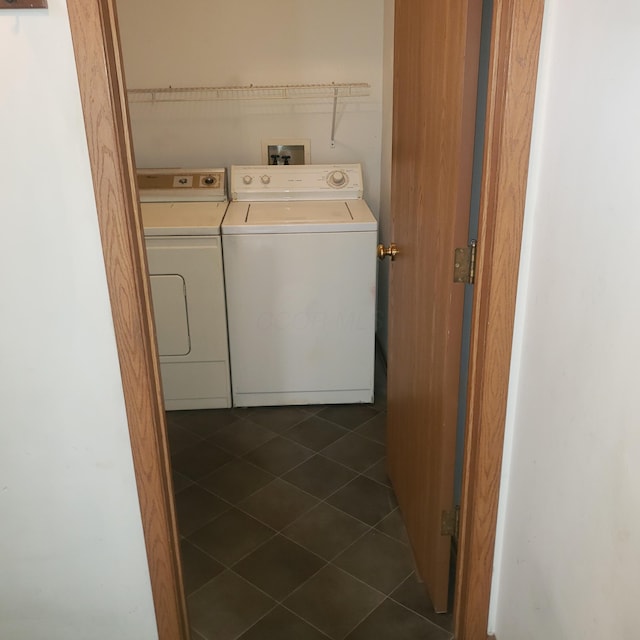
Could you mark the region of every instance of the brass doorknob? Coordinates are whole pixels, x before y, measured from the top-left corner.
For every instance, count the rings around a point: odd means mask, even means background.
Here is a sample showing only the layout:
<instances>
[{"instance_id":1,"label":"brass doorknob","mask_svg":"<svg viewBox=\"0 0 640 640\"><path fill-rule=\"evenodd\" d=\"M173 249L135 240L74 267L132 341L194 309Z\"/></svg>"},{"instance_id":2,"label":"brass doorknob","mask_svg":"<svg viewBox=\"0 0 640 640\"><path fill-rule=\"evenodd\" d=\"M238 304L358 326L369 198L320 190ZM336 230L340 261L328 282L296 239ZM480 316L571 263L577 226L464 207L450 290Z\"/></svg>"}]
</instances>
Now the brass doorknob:
<instances>
[{"instance_id":1,"label":"brass doorknob","mask_svg":"<svg viewBox=\"0 0 640 640\"><path fill-rule=\"evenodd\" d=\"M383 244L378 244L377 249L377 254L379 259L383 261L386 256L390 257L391 261L394 261L396 256L400 253L395 243L391 243L388 248L385 248Z\"/></svg>"}]
</instances>

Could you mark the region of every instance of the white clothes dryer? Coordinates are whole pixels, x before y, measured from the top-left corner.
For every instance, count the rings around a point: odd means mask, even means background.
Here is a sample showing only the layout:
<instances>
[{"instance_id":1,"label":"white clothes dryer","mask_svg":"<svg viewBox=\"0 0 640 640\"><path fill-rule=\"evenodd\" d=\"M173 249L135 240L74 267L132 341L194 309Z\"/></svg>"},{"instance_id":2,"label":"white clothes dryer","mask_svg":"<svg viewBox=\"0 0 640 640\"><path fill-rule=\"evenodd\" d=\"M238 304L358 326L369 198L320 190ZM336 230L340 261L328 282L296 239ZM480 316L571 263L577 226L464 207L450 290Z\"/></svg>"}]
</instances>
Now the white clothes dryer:
<instances>
[{"instance_id":1,"label":"white clothes dryer","mask_svg":"<svg viewBox=\"0 0 640 640\"><path fill-rule=\"evenodd\" d=\"M230 381L226 315L220 226L228 205L224 169L143 169L138 172L138 181L165 404L166 410L218 408L231 407Z\"/></svg>"},{"instance_id":2,"label":"white clothes dryer","mask_svg":"<svg viewBox=\"0 0 640 640\"><path fill-rule=\"evenodd\" d=\"M377 221L362 197L362 174L360 165L232 166L230 180L231 202L221 227L227 296L233 404L239 406L333 403L368 403L373 402L376 283Z\"/></svg>"}]
</instances>

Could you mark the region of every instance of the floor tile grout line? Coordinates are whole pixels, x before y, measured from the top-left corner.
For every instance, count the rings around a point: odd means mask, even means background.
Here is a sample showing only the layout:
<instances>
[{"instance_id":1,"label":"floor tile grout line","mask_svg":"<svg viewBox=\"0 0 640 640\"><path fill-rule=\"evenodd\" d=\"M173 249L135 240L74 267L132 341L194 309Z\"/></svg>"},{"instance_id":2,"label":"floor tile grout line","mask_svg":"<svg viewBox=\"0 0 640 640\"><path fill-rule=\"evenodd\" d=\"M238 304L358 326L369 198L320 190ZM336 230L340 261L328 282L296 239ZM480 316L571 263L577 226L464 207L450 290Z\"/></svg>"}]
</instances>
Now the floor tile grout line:
<instances>
[{"instance_id":1,"label":"floor tile grout line","mask_svg":"<svg viewBox=\"0 0 640 640\"><path fill-rule=\"evenodd\" d=\"M255 547L236 560L231 565L225 562L194 542L193 540L187 539L187 541L199 550L218 563L226 570L232 570L235 565L242 561L253 553L261 548L280 534L279 532L260 521L256 519L261 524L269 528L272 533L270 536ZM212 579L216 577L215 575Z\"/></svg>"},{"instance_id":2,"label":"floor tile grout line","mask_svg":"<svg viewBox=\"0 0 640 640\"><path fill-rule=\"evenodd\" d=\"M184 475L185 480L191 484L187 486L197 485L223 502L227 506L223 512L213 517L199 528L184 536L185 540L204 553L218 563L219 560L194 543L191 537L199 530L227 513L234 508L254 519L262 525L274 532L263 544L273 539L278 533L288 540L320 558L324 563L329 564L353 544L372 531L376 532L404 545L404 542L375 528L397 508L396 506L375 524L370 524L361 520L354 515L326 502L329 498L359 477L363 476L374 483L389 489L388 485L365 475L384 458L382 457L365 469L360 471L322 454L325 449L351 433L355 434L361 438L385 446L380 441L363 434L358 431L369 422L375 419L385 411L387 407L379 408L375 408L376 414L354 427L349 427L320 415L323 409L319 408L314 411L306 411L307 416L302 416L297 422L293 423L284 432L276 431L261 423L251 419L250 415L244 416L237 413L233 413L234 420L216 429L214 433L208 436L204 436L196 430L192 430L176 422L174 426L181 431L187 433L199 442L210 440L212 444L233 457L215 470L196 480ZM242 498L245 500L278 478L318 501L313 506L303 512L290 523L278 530L255 516L245 511L235 503L230 501L201 484L209 476L220 471L225 467L236 460L241 461L271 476L267 484ZM313 509L324 503L328 506L338 511L347 517L363 524L367 527L365 531L349 545L337 553L328 561L298 542L288 537L284 532L290 526L305 516ZM283 477L316 455L321 455L325 459L338 465L355 474L355 476L322 498L309 493ZM292 468L280 474L274 474L248 460L245 456L255 449L278 436L283 438L307 449L311 452L309 458ZM274 436L257 446L241 453L224 447L219 441L215 441L215 433L234 424L241 420L246 420L270 432ZM292 429L314 416L345 431L340 437L320 449L312 449L286 435ZM219 564L227 570L232 570L226 564ZM194 441L193 445L198 444Z\"/></svg>"},{"instance_id":3,"label":"floor tile grout line","mask_svg":"<svg viewBox=\"0 0 640 640\"><path fill-rule=\"evenodd\" d=\"M310 413L302 419L292 424L287 430L296 426L310 417L315 416L319 417L326 421L343 428L349 431L353 431L363 425L363 424L376 417L376 416L372 416L361 423L353 427L349 427L336 421L319 415L320 413L328 408L347 406L351 407L353 406L360 407L365 406L376 412L377 415L386 411L386 403L384 409L379 409L375 408L375 403L359 403L354 405L332 404L324 405L318 412ZM283 405L288 407L295 408L301 411L305 410L301 408L306 405ZM256 424L260 424L260 426L266 426L258 422L252 421ZM255 407L255 409L265 408L263 407Z\"/></svg>"},{"instance_id":4,"label":"floor tile grout line","mask_svg":"<svg viewBox=\"0 0 640 640\"><path fill-rule=\"evenodd\" d=\"M231 568L225 566L225 570L212 578L203 585L189 594L186 599L189 600L199 593L204 590L204 588L212 583L226 572L232 573L234 575L252 588L258 591L270 600L274 602L274 605L271 610L279 605L279 601L255 584ZM197 629L198 633L203 633Z\"/></svg>"},{"instance_id":5,"label":"floor tile grout line","mask_svg":"<svg viewBox=\"0 0 640 640\"><path fill-rule=\"evenodd\" d=\"M339 507L331 504L328 500L354 481L361 477L363 477L371 481L388 490L393 491L392 488L382 484L369 477L364 475L364 473L360 473L356 472L357 474L356 476L334 491L323 498L321 501L326 503L335 508L348 515L350 515L360 521L369 526L373 526L348 513Z\"/></svg>"},{"instance_id":6,"label":"floor tile grout line","mask_svg":"<svg viewBox=\"0 0 640 640\"><path fill-rule=\"evenodd\" d=\"M295 489L301 492L317 501L315 504L296 517L296 521L318 505L321 499L307 492L303 489L287 481L281 476L274 476L270 473L273 477L267 483L246 496L236 503L231 503L227 500L207 487L199 485L199 480L192 483L197 485L202 489L217 498L226 503L228 507L225 511L215 516L210 520L199 528L188 534L190 536L225 514L231 509L235 509L279 533L295 521L293 521L281 529L276 529L242 507L241 503L249 499L262 490L273 484L276 480L280 480ZM183 493L184 489L175 494ZM255 467L263 471L260 467Z\"/></svg>"},{"instance_id":7,"label":"floor tile grout line","mask_svg":"<svg viewBox=\"0 0 640 640\"><path fill-rule=\"evenodd\" d=\"M378 442L372 439L357 433L357 430L350 430L342 427L346 432L346 433L320 449L316 450L317 453L321 453L330 447L336 444L350 435L354 435L359 438L362 438L366 442L371 442L378 445L384 447L386 450L386 445ZM286 438L286 432L282 436Z\"/></svg>"},{"instance_id":8,"label":"floor tile grout line","mask_svg":"<svg viewBox=\"0 0 640 640\"><path fill-rule=\"evenodd\" d=\"M403 603L393 598L391 592L387 597L389 600L421 618L437 628L438 629L446 632L451 634L453 632L438 624L432 620L409 607ZM403 584L412 574L406 577L401 584ZM441 615L437 614L434 610L434 615ZM394 591L400 586L399 584ZM450 615L448 614L442 614L445 615Z\"/></svg>"},{"instance_id":9,"label":"floor tile grout line","mask_svg":"<svg viewBox=\"0 0 640 640\"><path fill-rule=\"evenodd\" d=\"M187 481L210 493L223 502L226 506L225 510L208 521L201 528L221 517L231 509L237 509L269 529L273 533L257 547L240 558L231 566L221 562L216 558L194 543L191 537L200 529L197 529L184 537L189 543L216 562L227 571L230 571L277 603L258 620L253 623L248 629L271 612L279 605L284 607L283 602L315 576L325 567L332 566L350 576L355 580L380 593L385 598L378 606L386 600L390 600L399 606L426 621L436 628L450 634L449 630L417 612L392 597L392 593L408 579L413 575L413 570L404 578L388 593L382 592L358 577L353 575L347 570L337 566L335 560L372 531L377 534L404 546L408 546L404 540L396 537L377 528L386 519L399 508L397 504L390 504L391 510L374 523L365 522L356 516L327 501L350 483L361 477L392 491L389 485L366 475L385 458L383 456L361 471L348 466L323 454L324 450L353 432L359 437L384 446L380 441L365 435L358 431L378 416L373 416L356 427L351 429L335 422L319 416L320 410L293 424L283 432L274 431L262 424L255 422L253 423L269 431L274 436L253 448L239 454L235 451L231 451L214 440L210 442L233 457L215 470L201 478L195 480L185 476ZM293 521L278 529L273 527L245 510L236 503L230 501L204 486L200 483L213 474L219 472L226 466L235 461L241 461L269 475L268 482L243 498L245 500L270 484L277 478L283 481L304 494L314 499L316 503L298 515ZM322 566L295 589L280 600L275 599L248 580L239 575L232 567L239 563L271 540L279 535L313 555L322 561ZM366 526L364 531L342 549L328 559L319 555L312 550L287 535L285 531L294 524L309 514L308 513L322 504L336 510L349 518ZM308 492L304 489L285 479L286 475L317 455L321 455L325 459L344 468L355 475L350 479L322 498ZM311 455L297 465L279 474L274 474L266 469L255 464L245 457L252 451L278 436L310 451ZM321 449L315 449L308 447L287 435L288 431L313 416L317 416L322 420L333 424L344 430L344 433ZM303 620L321 633L325 633L294 611L289 610L291 614ZM208 439L177 425L180 429L188 432L203 441ZM352 628L348 633L357 628L377 607L376 607ZM189 595L192 596L212 581L209 580L196 590ZM377 414L381 415L382 411Z\"/></svg>"},{"instance_id":10,"label":"floor tile grout line","mask_svg":"<svg viewBox=\"0 0 640 640\"><path fill-rule=\"evenodd\" d=\"M334 463L356 474L360 475L360 472L338 461L332 459L322 453L324 449L319 451L315 451L313 455L298 464L282 474L281 473L281 477L288 474L297 469L306 463L312 458L318 456L322 456L326 460ZM375 463L377 464L380 460Z\"/></svg>"},{"instance_id":11,"label":"floor tile grout line","mask_svg":"<svg viewBox=\"0 0 640 640\"><path fill-rule=\"evenodd\" d=\"M167 434L168 436L169 429L174 426L187 431L191 435L199 439L200 443L204 441L212 434L204 436L199 433L194 429L184 425L177 421L171 423L171 426L167 423ZM222 425L218 427L211 427L215 431L235 423L240 419L236 417L236 419L226 424ZM215 411L227 411L227 409L215 409ZM164 412L167 413L172 413L170 412Z\"/></svg>"},{"instance_id":12,"label":"floor tile grout line","mask_svg":"<svg viewBox=\"0 0 640 640\"><path fill-rule=\"evenodd\" d=\"M305 622L321 633L330 640L342 640L341 638L337 638L327 633L318 627L309 620L294 611L288 607L284 604L281 604L282 607L291 613L292 613ZM345 636L342 636L342 638L346 638L346 636L354 629L350 629ZM377 609L377 605L368 615Z\"/></svg>"},{"instance_id":13,"label":"floor tile grout line","mask_svg":"<svg viewBox=\"0 0 640 640\"><path fill-rule=\"evenodd\" d=\"M381 606L385 602L386 596L382 601L366 614L350 629L347 632L342 638L335 640L343 640L349 636L352 633Z\"/></svg>"},{"instance_id":14,"label":"floor tile grout line","mask_svg":"<svg viewBox=\"0 0 640 640\"><path fill-rule=\"evenodd\" d=\"M238 639L256 625L263 619L277 608L281 607L293 615L332 640L340 640L330 636L302 615L288 607L285 602L308 583L324 569L331 566L384 597L375 607L368 612L352 627L341 638L345 638L356 629L387 600L389 600L412 614L417 616L433 627L448 634L453 639L452 632L395 599L392 595L405 581L413 575L413 571L399 581L397 585L388 593L383 592L370 584L331 562L326 563L294 589L280 599L275 598L257 585L237 572L231 567L225 567L225 570L230 572L274 602L273 606L245 629L235 636L234 640ZM189 599L204 588L221 574L219 574L188 595ZM193 627L200 635L207 636L197 628Z\"/></svg>"},{"instance_id":15,"label":"floor tile grout line","mask_svg":"<svg viewBox=\"0 0 640 640\"><path fill-rule=\"evenodd\" d=\"M271 441L277 437L281 437L316 454L321 452L344 438L350 434L354 434L359 437L371 442L384 446L385 444L356 432L359 429L377 416L374 416L351 429L333 421L322 417L317 414L310 414L306 418L294 424L283 432L279 432L272 429L261 424L247 419L249 422L270 432L273 436L253 448L241 453L228 449L218 442L211 442L212 445L218 447L227 454L243 459L252 452ZM319 418L342 429L345 433L330 443L320 449L316 450L306 446L294 439L286 436L289 431L314 416ZM193 443L177 451L171 451L171 457L199 444L212 440L217 432L238 422L244 418L239 418L236 420L224 425L208 436L201 436L180 425L175 425L180 429L187 432L191 435L200 438L199 442ZM379 416L383 412L377 412ZM221 465L225 466L228 462Z\"/></svg>"},{"instance_id":16,"label":"floor tile grout line","mask_svg":"<svg viewBox=\"0 0 640 640\"><path fill-rule=\"evenodd\" d=\"M200 485L198 480L193 482L199 487L227 504L227 509L223 512L213 517L200 527L187 535L187 537L192 535L226 513L231 508L235 508L264 525L280 533L306 515L313 509L323 503L360 522L371 528L375 528L379 524L394 511L399 507L393 507L390 511L374 524L370 524L334 505L328 502L329 499L359 477L364 477L369 480L388 490L393 492L393 489L365 475L366 472L360 473L348 467L345 468L357 474L356 476L345 483L323 498L317 496L308 492L282 477L296 468L294 468L282 475L273 477L268 483L264 485L235 504L231 503L206 487ZM259 518L244 509L240 504L256 494L270 485L276 480L281 480L295 489L318 501L318 502L301 513L292 521L280 529L276 529ZM397 541L393 536L389 536L384 532L380 531L380 533ZM379 463L382 457L374 465ZM264 469L256 467L264 471Z\"/></svg>"},{"instance_id":17,"label":"floor tile grout line","mask_svg":"<svg viewBox=\"0 0 640 640\"><path fill-rule=\"evenodd\" d=\"M232 461L230 461L218 469L198 480L194 480L191 482L203 490L225 503L227 507L225 511L213 517L200 527L187 535L187 538L225 513L231 508L235 508L272 529L274 528L242 508L239 503L246 500L271 484L278 479L290 485L294 488L319 502L302 513L295 519L277 531L281 532L305 515L319 504L324 503L355 519L372 528L376 527L380 523L398 507L395 507L376 523L372 525L333 505L326 501L359 477L363 476L369 480L393 492L393 489L365 475L370 469L382 460L384 456L375 462L363 472L359 472L340 463L323 456L326 459L342 466L352 472L357 474L355 477L349 480L329 494L321 498L306 491L300 487L290 482L283 477L306 462L308 459L282 474L277 476L256 465L251 465L258 469L273 476L269 482L243 498L240 502L233 504L215 492L204 486L200 485L200 482L211 475L217 472ZM186 487L176 494L177 495L189 487ZM243 460L249 464L253 463ZM315 455L323 455L319 453Z\"/></svg>"},{"instance_id":18,"label":"floor tile grout line","mask_svg":"<svg viewBox=\"0 0 640 640\"><path fill-rule=\"evenodd\" d=\"M317 452L312 449L292 440L287 438L281 434L276 434L276 437L271 439L268 441L259 445L253 449L244 453L240 457L246 460L246 456L250 455L265 445L268 444L277 438L281 438L281 439L296 445L312 453L309 456L299 464L303 464L307 460L317 453ZM287 473L291 470L287 470L278 476L279 477L285 473Z\"/></svg>"},{"instance_id":19,"label":"floor tile grout line","mask_svg":"<svg viewBox=\"0 0 640 640\"><path fill-rule=\"evenodd\" d=\"M242 457L250 453L265 444L278 437L278 434L256 423L249 423L255 426L259 427L269 433L272 436L254 447L240 453L237 450L233 451L229 448L225 448L225 445L215 440L216 435L221 429L207 437L204 441L208 442L213 441L213 444L228 453L236 457ZM235 426L235 422L228 426Z\"/></svg>"},{"instance_id":20,"label":"floor tile grout line","mask_svg":"<svg viewBox=\"0 0 640 640\"><path fill-rule=\"evenodd\" d=\"M262 472L272 476L272 480L281 477L272 473L263 468L256 465L242 456L235 453L233 459L225 463L220 467L216 469L199 480L193 482L201 482L212 476L220 471L225 467L230 464L234 462L243 462L249 465ZM206 490L217 495L209 489L205 487L202 487ZM249 494L249 495L242 499L245 499L253 494ZM259 489L255 490L258 491Z\"/></svg>"},{"instance_id":21,"label":"floor tile grout line","mask_svg":"<svg viewBox=\"0 0 640 640\"><path fill-rule=\"evenodd\" d=\"M247 554L230 566L225 565L221 563L224 567L224 571L228 571L240 578L246 583L263 594L275 602L276 606L280 605L296 591L329 565L330 563L316 554L312 554L323 561L323 565L293 590L280 599L276 598L265 591L261 587L239 573L233 568L241 561L266 544L266 542ZM187 599L191 598L220 576L224 572L221 572L187 595ZM271 540L276 536L275 535L268 539ZM301 617L298 613L296 616Z\"/></svg>"},{"instance_id":22,"label":"floor tile grout line","mask_svg":"<svg viewBox=\"0 0 640 640\"><path fill-rule=\"evenodd\" d=\"M378 588L368 583L361 578L351 573L347 570L337 565L332 561L325 561L325 564L284 597L278 604L281 604L292 596L301 589L323 570L329 567L332 567L350 577L356 581L386 598L390 595L382 591ZM413 570L401 579L392 591L396 589L409 578L413 574Z\"/></svg>"},{"instance_id":23,"label":"floor tile grout line","mask_svg":"<svg viewBox=\"0 0 640 640\"><path fill-rule=\"evenodd\" d=\"M368 529L365 531L330 559L325 558L321 556L297 541L290 538L284 533L284 529L288 528L289 525L282 530L278 531L256 518L252 518L271 529L272 535L256 547L235 561L231 564L226 563L211 554L192 540L186 539L189 543L209 557L220 564L225 570L230 571L242 578L246 582L257 588L279 604L283 605L283 602L301 588L322 570L328 566L332 566L366 586L391 599L395 602L391 594L409 578L414 574L415 570L412 568L408 574L399 580L397 584L387 593L384 592L355 575L348 570L335 564L335 560L367 535L373 531L399 544L405 545L400 541L376 529L376 526L382 522L383 518L375 525L367 525ZM257 551L271 541L278 535L295 544L323 562L321 567L281 600L277 600L272 596L265 592L252 582L237 572L234 568L246 558ZM200 587L189 594L190 597L199 591L218 576L215 576ZM398 601L397 604L403 604ZM413 611L407 607L404 608ZM421 615L414 611L412 612Z\"/></svg>"},{"instance_id":24,"label":"floor tile grout line","mask_svg":"<svg viewBox=\"0 0 640 640\"><path fill-rule=\"evenodd\" d=\"M283 603L279 603L279 606L295 616L310 626L320 633L329 640L335 640L331 636L318 627L311 621L302 616L288 607Z\"/></svg>"},{"instance_id":25,"label":"floor tile grout line","mask_svg":"<svg viewBox=\"0 0 640 640\"><path fill-rule=\"evenodd\" d=\"M255 464L245 457L263 445L257 445L259 446L241 455L233 454L234 458L222 465L217 469L197 480L189 479L192 483L197 484L216 473L232 462L239 460L243 461L264 472L274 476L269 484L275 479L279 478L311 496L324 501L343 488L358 477L363 476L375 483L388 489L392 488L365 475L369 471L376 465L380 463L385 457L384 455L379 458L371 465L361 472L327 456L322 453L323 450L318 451L308 450L313 451L312 455L291 468L277 475L262 467ZM357 475L323 498L310 494L303 489L285 479L284 476L299 468L315 456L321 456L326 460L334 463ZM268 485L263 485L251 494L249 494L242 499L245 500L259 491ZM202 486L202 488L217 497L221 497L209 488Z\"/></svg>"},{"instance_id":26,"label":"floor tile grout line","mask_svg":"<svg viewBox=\"0 0 640 640\"><path fill-rule=\"evenodd\" d=\"M319 453L324 450L328 447L337 442L345 437L350 433L348 430L344 429L346 433L340 436L330 443L319 449L312 449L309 447L290 437L287 437L286 432L280 436L287 440L305 448L310 449L315 453Z\"/></svg>"},{"instance_id":27,"label":"floor tile grout line","mask_svg":"<svg viewBox=\"0 0 640 640\"><path fill-rule=\"evenodd\" d=\"M351 628L347 632L342 638L346 638L351 633L367 618L383 604L386 599L389 599L389 595L358 577L353 575L345 569L336 565L332 561L328 563L307 580L295 589L282 600L279 604L290 610L283 602L288 599L301 589L321 571L330 566L350 577L364 586L382 596L382 600ZM398 588L412 573L412 572L401 580L396 586L394 590ZM310 624L311 622L299 614L297 615ZM341 640L337 638L332 640ZM293 613L296 611L289 610ZM410 610L406 606L405 609Z\"/></svg>"},{"instance_id":28,"label":"floor tile grout line","mask_svg":"<svg viewBox=\"0 0 640 640\"><path fill-rule=\"evenodd\" d=\"M367 535L373 531L399 544L404 544L392 537L374 528L387 517L383 518L374 525L363 524L367 525L368 529L355 539L343 549L335 555L332 559L328 560L296 541L288 537L284 532L286 528L295 522L295 520L281 530L277 530L257 518L247 514L254 519L270 529L274 532L270 537L230 565L223 562L218 558L210 554L204 549L197 545L194 541L187 539L192 545L220 564L226 570L231 571L235 574L241 577L247 582L264 593L259 587L239 574L234 568L247 557L256 552L279 535L313 555L322 561L323 565L291 592L285 596L282 600L278 600L278 604L281 604L294 593L301 588L323 569L330 565L348 575L357 581L370 588L387 597L414 573L414 568L397 583L389 594L381 591L347 570L335 564L334 562L336 558L344 553L350 548ZM213 578L193 592L188 596L190 597L217 577L215 575ZM271 598L275 600L272 595L266 594ZM306 513L315 507L311 507Z\"/></svg>"},{"instance_id":29,"label":"floor tile grout line","mask_svg":"<svg viewBox=\"0 0 640 640\"><path fill-rule=\"evenodd\" d=\"M237 564L250 555L261 548L268 542L278 535L282 536L289 541L293 543L322 560L323 562L327 562L327 560L308 548L284 534L284 530L319 505L319 501L303 512L294 520L279 529L275 528L271 525L245 510L240 505L230 505L234 508L272 531L274 533L267 539L230 565L225 564L221 559L211 554L203 548L196 544L190 537L194 535L199 531L228 513L231 509L228 509L214 517L204 525L186 536L185 539L194 546L227 569L231 569Z\"/></svg>"},{"instance_id":30,"label":"floor tile grout line","mask_svg":"<svg viewBox=\"0 0 640 640\"><path fill-rule=\"evenodd\" d=\"M332 562L365 536L372 532L376 533L411 550L410 546L401 540L382 531L377 528L395 509L390 512L376 523L371 525L351 515L328 503L326 505L338 511L353 520L368 527L364 531L333 556L328 559L320 555L300 542L291 537L285 531L291 527L324 502L320 501L302 513L295 519L280 529L275 528L252 514L238 507L233 505L228 509L217 515L200 527L187 535L181 536L184 540L222 566L226 569L230 569L238 563L259 549L275 537L279 535L326 562ZM271 536L230 565L223 562L220 558L213 555L193 540L193 536L200 531L225 515L234 508L273 532Z\"/></svg>"},{"instance_id":31,"label":"floor tile grout line","mask_svg":"<svg viewBox=\"0 0 640 640\"><path fill-rule=\"evenodd\" d=\"M382 483L377 480L365 475L368 473L377 465L382 461L386 459L386 449L385 451L385 455L380 458L375 462L364 470L360 475L364 475L375 482L384 486L390 489L392 489L391 485L389 483L389 485Z\"/></svg>"},{"instance_id":32,"label":"floor tile grout line","mask_svg":"<svg viewBox=\"0 0 640 640\"><path fill-rule=\"evenodd\" d=\"M370 616L374 614L376 610L384 604L388 600L404 609L410 613L417 616L438 630L447 633L451 636L449 640L453 640L453 633L447 629L438 625L431 620L423 616L401 603L396 601L389 595L385 595L385 597L377 606L358 622L359 623L346 634L345 638L354 631Z\"/></svg>"},{"instance_id":33,"label":"floor tile grout line","mask_svg":"<svg viewBox=\"0 0 640 640\"><path fill-rule=\"evenodd\" d=\"M329 640L333 640L326 634L320 629L314 625L309 621L295 612L284 606L282 603L278 602L274 607L258 619L257 621L235 638L232 640L239 640L242 636L253 628L257 625L272 612L279 607L285 610L294 616L301 621L310 626L314 629L320 633Z\"/></svg>"},{"instance_id":34,"label":"floor tile grout line","mask_svg":"<svg viewBox=\"0 0 640 640\"><path fill-rule=\"evenodd\" d=\"M377 529L377 527L386 517L383 518L374 525L366 525L370 528L368 530L363 532L360 536L355 539L337 554L332 558L331 562L335 561L340 555L342 555L352 547L366 536L373 532L378 534L390 540L410 549L410 547L393 537L388 535L384 532Z\"/></svg>"},{"instance_id":35,"label":"floor tile grout line","mask_svg":"<svg viewBox=\"0 0 640 640\"><path fill-rule=\"evenodd\" d=\"M332 565L373 588L375 588L360 579L345 569L334 564L336 559L372 532L382 536L408 549L412 556L412 565L415 567L415 562L413 559L413 553L410 546L406 544L402 541L376 528L395 510L395 509L375 523L371 525L351 515L328 503L326 505L335 509L366 526L368 528L328 560L323 558L327 563ZM289 537L284 531L305 516L303 514L278 533L299 546L317 556L316 553L301 543ZM415 573L415 569L413 567L408 575L403 578L393 589L396 589L409 577ZM310 511L320 506L316 505Z\"/></svg>"},{"instance_id":36,"label":"floor tile grout line","mask_svg":"<svg viewBox=\"0 0 640 640\"><path fill-rule=\"evenodd\" d=\"M351 469L353 471L358 474L353 478L338 488L334 491L323 498L314 495L295 485L287 480L283 476L279 476L275 479L278 479L290 485L294 488L302 492L306 495L318 501L315 505L311 507L297 517L287 525L280 530L281 531L290 526L320 504L324 503L333 508L361 522L367 526L375 526L370 524L343 510L338 507L331 504L327 500L337 493L343 489L349 484L357 479L359 477L364 475ZM239 504L235 506L249 515L252 515L242 509ZM381 486L389 490L393 491L390 487L377 483ZM380 523L383 519L390 514L386 514L383 518L376 522L376 525ZM370 478L366 478L373 482L377 482ZM251 495L256 495L254 494L261 490L259 489ZM396 509L394 507L389 513ZM266 488L267 485L261 488ZM243 501L247 499L246 497ZM271 484L272 482L268 483Z\"/></svg>"},{"instance_id":37,"label":"floor tile grout line","mask_svg":"<svg viewBox=\"0 0 640 640\"><path fill-rule=\"evenodd\" d=\"M273 529L275 528L273 526L265 522L253 514L245 510L241 505L242 502L253 496L261 490L265 489L277 480L279 480L288 484L292 487L317 501L317 502L302 512L292 521L281 528L275 530L279 533L295 521L316 507L319 502L318 498L308 493L285 480L281 477L276 477L275 480L270 482L234 506L239 510L253 518L259 522Z\"/></svg>"},{"instance_id":38,"label":"floor tile grout line","mask_svg":"<svg viewBox=\"0 0 640 640\"><path fill-rule=\"evenodd\" d=\"M380 417L381 415L386 414L386 409L379 412L378 415L374 416L357 427L354 431L356 433L362 437L382 445L386 447L386 442L381 442L375 438L368 436L364 435L359 431L363 428L368 424L374 420Z\"/></svg>"},{"instance_id":39,"label":"floor tile grout line","mask_svg":"<svg viewBox=\"0 0 640 640\"><path fill-rule=\"evenodd\" d=\"M309 413L296 422L291 424L286 430L298 425L313 415L318 415ZM273 429L255 421L251 421L272 431L276 433ZM297 405L284 405L286 406L296 408L301 411L305 411L303 409L299 409ZM259 408L265 408L263 407L256 407ZM302 406L304 405L299 405Z\"/></svg>"},{"instance_id":40,"label":"floor tile grout line","mask_svg":"<svg viewBox=\"0 0 640 640\"><path fill-rule=\"evenodd\" d=\"M284 475L287 475L307 462L312 458L316 456L321 456L326 460L334 463L356 474L356 476L330 494L327 495L324 499L328 498L358 477L363 476L379 485L392 490L390 486L379 482L376 480L365 475L369 471L376 465L380 463L386 456L386 454L377 459L373 464L368 467L363 471L359 471L339 461L333 459L323 454L322 451L317 451L315 455L308 458L289 470L278 476L284 479Z\"/></svg>"}]
</instances>

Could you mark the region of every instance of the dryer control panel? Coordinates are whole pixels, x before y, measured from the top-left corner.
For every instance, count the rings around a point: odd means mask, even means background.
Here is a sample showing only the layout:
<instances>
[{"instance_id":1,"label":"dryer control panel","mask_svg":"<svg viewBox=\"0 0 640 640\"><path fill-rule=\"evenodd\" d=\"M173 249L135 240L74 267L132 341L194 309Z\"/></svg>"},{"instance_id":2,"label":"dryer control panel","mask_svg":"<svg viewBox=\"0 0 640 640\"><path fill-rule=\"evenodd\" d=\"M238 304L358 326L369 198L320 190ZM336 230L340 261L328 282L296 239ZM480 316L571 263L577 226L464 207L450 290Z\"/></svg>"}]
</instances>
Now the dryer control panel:
<instances>
[{"instance_id":1,"label":"dryer control panel","mask_svg":"<svg viewBox=\"0 0 640 640\"><path fill-rule=\"evenodd\" d=\"M239 201L279 201L302 200L343 200L360 199L364 196L361 164L345 164L343 165L283 165L232 166L230 180L231 199Z\"/></svg>"},{"instance_id":2,"label":"dryer control panel","mask_svg":"<svg viewBox=\"0 0 640 640\"><path fill-rule=\"evenodd\" d=\"M180 201L222 201L226 199L225 169L142 169L138 171L137 178L141 202Z\"/></svg>"}]
</instances>

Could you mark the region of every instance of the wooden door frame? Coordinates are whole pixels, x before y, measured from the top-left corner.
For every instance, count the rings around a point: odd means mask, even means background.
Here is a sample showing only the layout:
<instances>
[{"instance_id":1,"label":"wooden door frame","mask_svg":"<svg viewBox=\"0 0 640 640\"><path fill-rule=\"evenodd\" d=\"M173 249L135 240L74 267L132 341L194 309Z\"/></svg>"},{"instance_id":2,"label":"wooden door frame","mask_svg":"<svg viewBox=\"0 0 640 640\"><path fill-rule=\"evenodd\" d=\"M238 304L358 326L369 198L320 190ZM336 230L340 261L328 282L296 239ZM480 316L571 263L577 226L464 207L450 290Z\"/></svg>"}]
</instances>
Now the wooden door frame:
<instances>
[{"instance_id":1,"label":"wooden door frame","mask_svg":"<svg viewBox=\"0 0 640 640\"><path fill-rule=\"evenodd\" d=\"M514 320L533 115L544 0L494 0L485 128L485 143L479 219L477 268L472 319L459 546L455 596L454 623L457 638L468 640L486 640L491 587Z\"/></svg>"},{"instance_id":2,"label":"wooden door frame","mask_svg":"<svg viewBox=\"0 0 640 640\"><path fill-rule=\"evenodd\" d=\"M494 0L477 271L473 312L460 536L456 582L455 635L460 640L487 640L487 628L517 282L539 48L544 0ZM169 458L142 229L115 6L115 0L66 0L74 48L121 373L159 638L163 640L188 640L189 632L182 581Z\"/></svg>"},{"instance_id":3,"label":"wooden door frame","mask_svg":"<svg viewBox=\"0 0 640 640\"><path fill-rule=\"evenodd\" d=\"M115 0L66 0L75 55L101 239L125 401L159 640L189 640L189 629L181 568L163 399L160 379L142 224L139 207L122 59L120 50Z\"/></svg>"}]
</instances>

